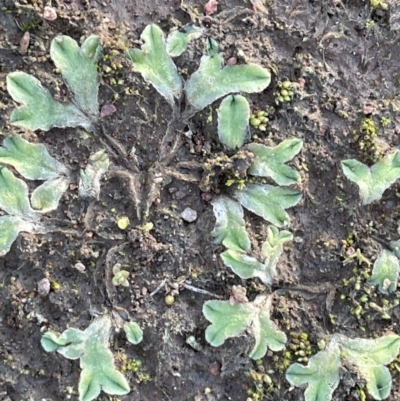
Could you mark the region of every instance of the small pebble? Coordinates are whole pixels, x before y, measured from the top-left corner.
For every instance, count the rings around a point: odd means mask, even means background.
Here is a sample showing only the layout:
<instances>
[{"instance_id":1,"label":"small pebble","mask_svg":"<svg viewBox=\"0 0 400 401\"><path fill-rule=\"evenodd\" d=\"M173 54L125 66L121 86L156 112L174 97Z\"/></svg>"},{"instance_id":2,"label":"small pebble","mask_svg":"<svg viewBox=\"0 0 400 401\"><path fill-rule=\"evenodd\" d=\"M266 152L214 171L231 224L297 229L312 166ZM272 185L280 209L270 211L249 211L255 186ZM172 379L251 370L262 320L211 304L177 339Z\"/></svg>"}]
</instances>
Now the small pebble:
<instances>
[{"instance_id":1,"label":"small pebble","mask_svg":"<svg viewBox=\"0 0 400 401\"><path fill-rule=\"evenodd\" d=\"M117 110L115 106L116 105L110 104L106 104L101 107L100 117L102 118L110 116L116 112Z\"/></svg>"},{"instance_id":2,"label":"small pebble","mask_svg":"<svg viewBox=\"0 0 400 401\"><path fill-rule=\"evenodd\" d=\"M162 174L155 174L153 180L154 183L157 184L161 183L163 181L163 177Z\"/></svg>"},{"instance_id":3,"label":"small pebble","mask_svg":"<svg viewBox=\"0 0 400 401\"><path fill-rule=\"evenodd\" d=\"M167 295L164 300L166 305L168 306L172 306L175 302L175 298L171 295Z\"/></svg>"},{"instance_id":4,"label":"small pebble","mask_svg":"<svg viewBox=\"0 0 400 401\"><path fill-rule=\"evenodd\" d=\"M128 217L124 216L117 220L117 224L120 229L123 230L124 230L129 226L130 222Z\"/></svg>"},{"instance_id":5,"label":"small pebble","mask_svg":"<svg viewBox=\"0 0 400 401\"><path fill-rule=\"evenodd\" d=\"M206 16L211 15L217 11L218 1L216 0L209 0L204 6L204 12Z\"/></svg>"},{"instance_id":6,"label":"small pebble","mask_svg":"<svg viewBox=\"0 0 400 401\"><path fill-rule=\"evenodd\" d=\"M44 278L38 282L38 292L40 296L44 297L48 295L50 291L50 282L48 278Z\"/></svg>"},{"instance_id":7,"label":"small pebble","mask_svg":"<svg viewBox=\"0 0 400 401\"><path fill-rule=\"evenodd\" d=\"M83 272L85 271L85 266L80 262L76 263L74 266L78 271Z\"/></svg>"},{"instance_id":8,"label":"small pebble","mask_svg":"<svg viewBox=\"0 0 400 401\"><path fill-rule=\"evenodd\" d=\"M191 223L197 220L197 213L196 211L188 207L184 209L184 210L181 214L182 219L186 221L187 222Z\"/></svg>"},{"instance_id":9,"label":"small pebble","mask_svg":"<svg viewBox=\"0 0 400 401\"><path fill-rule=\"evenodd\" d=\"M49 6L45 6L43 13L43 18L47 20L52 21L56 19L57 18L57 14L55 8Z\"/></svg>"},{"instance_id":10,"label":"small pebble","mask_svg":"<svg viewBox=\"0 0 400 401\"><path fill-rule=\"evenodd\" d=\"M203 192L201 195L202 199L207 202L210 202L212 199L212 194L208 192Z\"/></svg>"},{"instance_id":11,"label":"small pebble","mask_svg":"<svg viewBox=\"0 0 400 401\"><path fill-rule=\"evenodd\" d=\"M391 201L387 201L389 202L386 202L385 207L387 209L391 209L395 206L395 202Z\"/></svg>"},{"instance_id":12,"label":"small pebble","mask_svg":"<svg viewBox=\"0 0 400 401\"><path fill-rule=\"evenodd\" d=\"M209 366L209 370L212 375L217 376L220 374L221 370L221 363L217 361L215 361Z\"/></svg>"}]
</instances>

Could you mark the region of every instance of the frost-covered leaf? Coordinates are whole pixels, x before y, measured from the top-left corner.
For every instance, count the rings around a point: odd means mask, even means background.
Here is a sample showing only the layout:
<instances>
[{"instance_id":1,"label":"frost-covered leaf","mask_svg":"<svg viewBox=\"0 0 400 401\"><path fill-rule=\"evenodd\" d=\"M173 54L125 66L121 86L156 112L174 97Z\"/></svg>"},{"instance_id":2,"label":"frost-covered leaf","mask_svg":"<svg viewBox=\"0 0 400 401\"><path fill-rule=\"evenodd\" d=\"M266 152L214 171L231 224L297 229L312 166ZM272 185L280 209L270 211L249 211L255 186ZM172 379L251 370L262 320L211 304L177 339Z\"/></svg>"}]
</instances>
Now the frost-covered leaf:
<instances>
[{"instance_id":1,"label":"frost-covered leaf","mask_svg":"<svg viewBox=\"0 0 400 401\"><path fill-rule=\"evenodd\" d=\"M85 169L80 171L79 191L78 189L79 196L86 197L92 197L98 199L100 192L100 181L104 173L108 170L109 164L109 158L105 150L100 150L90 156L88 163Z\"/></svg>"},{"instance_id":2,"label":"frost-covered leaf","mask_svg":"<svg viewBox=\"0 0 400 401\"><path fill-rule=\"evenodd\" d=\"M23 177L32 180L46 180L55 178L59 176L59 174L67 174L67 168L53 158L52 158L43 144L33 144L18 136L13 135L6 138L3 142L3 147L0 147L0 163L1 163L13 166Z\"/></svg>"},{"instance_id":3,"label":"frost-covered leaf","mask_svg":"<svg viewBox=\"0 0 400 401\"><path fill-rule=\"evenodd\" d=\"M127 381L123 375L117 371L114 365L113 355L108 348L109 334L111 326L111 321L110 316L106 315L93 321L87 329L83 332L76 329L69 329L59 336L50 332L43 335L41 343L46 352L55 350L66 357L72 359L80 358L80 366L82 370L79 385L79 401L91 401L98 397L101 390L110 395L123 395L129 393L130 389Z\"/></svg>"},{"instance_id":4,"label":"frost-covered leaf","mask_svg":"<svg viewBox=\"0 0 400 401\"><path fill-rule=\"evenodd\" d=\"M359 372L366 381L366 387L369 394L376 400L384 400L390 395L392 382L392 378L389 369L385 366L376 366L372 365L364 366L358 366Z\"/></svg>"},{"instance_id":5,"label":"frost-covered leaf","mask_svg":"<svg viewBox=\"0 0 400 401\"><path fill-rule=\"evenodd\" d=\"M207 301L203 306L203 315L212 323L206 330L206 339L212 346L216 347L222 345L227 338L237 337L246 329L252 333L255 338L255 344L249 356L254 359L259 359L263 357L269 348L273 351L278 351L284 348L286 341L286 335L277 329L269 317L269 309L266 305L268 298L264 296L260 296L252 303L232 303L229 301Z\"/></svg>"},{"instance_id":6,"label":"frost-covered leaf","mask_svg":"<svg viewBox=\"0 0 400 401\"><path fill-rule=\"evenodd\" d=\"M258 65L252 64L227 66L223 67L223 60L222 56L218 54L218 44L212 39L207 39L207 54L201 58L200 67L190 78L187 82L185 88L188 100L199 111L219 98L228 94L238 92L255 93L263 91L269 85L271 78L269 71Z\"/></svg>"},{"instance_id":7,"label":"frost-covered leaf","mask_svg":"<svg viewBox=\"0 0 400 401\"><path fill-rule=\"evenodd\" d=\"M74 346L83 343L85 339L84 337L84 333L77 329L71 328L64 331L61 335L53 331L49 331L44 334L41 339L41 344L46 352L52 352L61 348L65 347L65 348ZM83 351L81 351L80 355L71 359L76 359L80 357Z\"/></svg>"},{"instance_id":8,"label":"frost-covered leaf","mask_svg":"<svg viewBox=\"0 0 400 401\"><path fill-rule=\"evenodd\" d=\"M248 171L252 175L264 177L270 177L279 185L288 185L295 184L300 178L299 173L288 166L284 164L289 161L300 152L302 145L302 140L294 138L282 141L277 147L269 147L259 144L252 143L248 145L248 149L254 154L253 162Z\"/></svg>"},{"instance_id":9,"label":"frost-covered leaf","mask_svg":"<svg viewBox=\"0 0 400 401\"><path fill-rule=\"evenodd\" d=\"M222 253L221 252L221 257L225 265L231 268L233 272L243 279L248 279L254 277L259 277L265 284L270 285L272 284L272 278L269 273L270 272L265 269L265 265L261 263L255 258L234 250L229 249Z\"/></svg>"},{"instance_id":10,"label":"frost-covered leaf","mask_svg":"<svg viewBox=\"0 0 400 401\"><path fill-rule=\"evenodd\" d=\"M35 210L42 213L46 213L57 209L61 197L68 187L69 181L66 177L61 177L46 181L41 185L34 190L31 196L31 200L32 206Z\"/></svg>"},{"instance_id":11,"label":"frost-covered leaf","mask_svg":"<svg viewBox=\"0 0 400 401\"><path fill-rule=\"evenodd\" d=\"M78 107L71 103L62 103L54 100L49 91L42 86L39 80L32 76L23 72L14 72L7 75L7 90L14 101L23 104L11 113L10 119L10 123L33 131L39 129L47 131L54 127L70 127L81 126L88 130L92 128L92 123Z\"/></svg>"},{"instance_id":12,"label":"frost-covered leaf","mask_svg":"<svg viewBox=\"0 0 400 401\"><path fill-rule=\"evenodd\" d=\"M285 226L289 226L290 222L289 216L284 210L295 205L301 200L302 195L297 191L269 185L249 184L242 189L235 190L234 195L246 209L262 217L266 220L279 227Z\"/></svg>"},{"instance_id":13,"label":"frost-covered leaf","mask_svg":"<svg viewBox=\"0 0 400 401\"><path fill-rule=\"evenodd\" d=\"M31 208L28 197L28 187L25 182L20 179L16 178L8 168L0 166L0 209L2 209L9 214L33 220L38 220Z\"/></svg>"},{"instance_id":14,"label":"frost-covered leaf","mask_svg":"<svg viewBox=\"0 0 400 401\"><path fill-rule=\"evenodd\" d=\"M366 381L368 393L376 400L381 400L386 399L389 395L391 390L392 378L390 374L389 369L384 366L390 363L396 358L399 353L400 347L400 336L394 334L390 334L376 339L350 339L344 336L336 335L340 342L342 350L341 355L352 364Z\"/></svg>"},{"instance_id":15,"label":"frost-covered leaf","mask_svg":"<svg viewBox=\"0 0 400 401\"><path fill-rule=\"evenodd\" d=\"M181 95L183 87L183 82L177 71L177 69L171 58L167 52L163 31L156 25L152 24L145 27L141 35L143 41L142 50L136 49L128 50L127 56L132 62L133 71L141 73L144 79L152 84L157 91L172 105L174 104L174 98L179 99Z\"/></svg>"},{"instance_id":16,"label":"frost-covered leaf","mask_svg":"<svg viewBox=\"0 0 400 401\"><path fill-rule=\"evenodd\" d=\"M127 337L127 340L131 343L135 345L139 344L142 341L143 337L143 332L142 330L136 322L126 322L123 327Z\"/></svg>"},{"instance_id":17,"label":"frost-covered leaf","mask_svg":"<svg viewBox=\"0 0 400 401\"><path fill-rule=\"evenodd\" d=\"M220 196L212 202L215 218L216 216L216 223L214 229L211 234L215 239L214 242L218 244L222 243L226 248L238 251L248 251L251 245L249 237L245 228L245 222L243 216L243 209L239 203L225 196Z\"/></svg>"},{"instance_id":18,"label":"frost-covered leaf","mask_svg":"<svg viewBox=\"0 0 400 401\"><path fill-rule=\"evenodd\" d=\"M400 348L400 336L392 333L376 339L363 339L359 338L351 339L341 334L334 334L331 339L325 351L321 351L309 359L308 365L304 366L296 363L290 366L286 373L287 380L293 385L298 386L308 383L308 387L305 393L305 401L330 401L339 381L339 369L342 363L341 359L346 360L346 368L352 367L356 374L365 380L368 393L376 400L384 400L390 395L392 380L389 369L385 365L389 364L398 356Z\"/></svg>"},{"instance_id":19,"label":"frost-covered leaf","mask_svg":"<svg viewBox=\"0 0 400 401\"><path fill-rule=\"evenodd\" d=\"M390 334L374 339L363 339L359 338L351 339L340 335L336 335L342 347L342 356L344 357L353 363L359 365L386 365L390 363L399 355L400 347L400 336L396 334Z\"/></svg>"},{"instance_id":20,"label":"frost-covered leaf","mask_svg":"<svg viewBox=\"0 0 400 401\"><path fill-rule=\"evenodd\" d=\"M191 40L199 38L205 32L204 28L199 27L192 23L189 23L181 28L172 32L168 35L166 43L166 47L168 54L172 57L176 57L181 55L187 48L188 44Z\"/></svg>"},{"instance_id":21,"label":"frost-covered leaf","mask_svg":"<svg viewBox=\"0 0 400 401\"><path fill-rule=\"evenodd\" d=\"M74 100L80 109L93 121L97 121L99 107L98 102L98 95L99 79L96 65L101 49L100 40L99 36L91 35L84 42L81 47L71 38L67 36L59 36L52 40L50 51L51 57L58 69L60 69L61 73L73 95Z\"/></svg>"},{"instance_id":22,"label":"frost-covered leaf","mask_svg":"<svg viewBox=\"0 0 400 401\"><path fill-rule=\"evenodd\" d=\"M264 265L264 269L273 280L276 275L276 266L279 258L283 251L283 243L293 240L293 235L288 231L283 230L279 231L275 226L269 226L267 230L268 230L267 239L263 244L262 249L262 253L265 258Z\"/></svg>"},{"instance_id":23,"label":"frost-covered leaf","mask_svg":"<svg viewBox=\"0 0 400 401\"><path fill-rule=\"evenodd\" d=\"M343 174L350 180L356 183L359 187L359 191L363 206L381 198L384 191L392 185L400 176L400 151L396 150L395 152L387 155L381 160L376 163L370 168L358 161L353 159L342 161Z\"/></svg>"},{"instance_id":24,"label":"frost-covered leaf","mask_svg":"<svg viewBox=\"0 0 400 401\"><path fill-rule=\"evenodd\" d=\"M232 305L229 301L222 301L212 300L210 301L206 301L203 305L203 313L206 319L212 323L207 328L205 333L206 341L216 348L221 345L229 338L239 336L250 324L256 311L254 307L250 304L236 303Z\"/></svg>"},{"instance_id":25,"label":"frost-covered leaf","mask_svg":"<svg viewBox=\"0 0 400 401\"><path fill-rule=\"evenodd\" d=\"M307 366L296 363L292 364L286 371L286 378L290 384L295 386L308 385L304 395L306 401L330 401L334 391L337 387L339 383L339 370L341 365L340 350L338 346L335 342L331 342L325 350L319 352L310 358Z\"/></svg>"},{"instance_id":26,"label":"frost-covered leaf","mask_svg":"<svg viewBox=\"0 0 400 401\"><path fill-rule=\"evenodd\" d=\"M32 230L32 224L21 219L21 218L14 216L6 216L0 216L0 257L5 255L9 251L11 246L17 237L20 231L24 231L28 232Z\"/></svg>"},{"instance_id":27,"label":"frost-covered leaf","mask_svg":"<svg viewBox=\"0 0 400 401\"><path fill-rule=\"evenodd\" d=\"M377 259L374 264L371 276L368 281L368 284L373 285L379 285L379 291L384 294L389 294L393 292L397 289L398 278L399 274L399 262L397 257L392 253L384 249L381 254Z\"/></svg>"},{"instance_id":28,"label":"frost-covered leaf","mask_svg":"<svg viewBox=\"0 0 400 401\"><path fill-rule=\"evenodd\" d=\"M236 149L242 147L246 139L249 139L249 129L250 107L246 99L240 95L229 95L223 99L218 110L218 133L221 143L230 149Z\"/></svg>"},{"instance_id":29,"label":"frost-covered leaf","mask_svg":"<svg viewBox=\"0 0 400 401\"><path fill-rule=\"evenodd\" d=\"M66 330L60 335L53 331L49 331L44 334L41 339L41 344L46 352L52 352L60 348L65 347L63 351L67 348L71 348L75 346L84 342L84 333L77 329L71 328ZM81 350L79 355L74 358L68 358L71 359L76 359L80 357L84 350Z\"/></svg>"},{"instance_id":30,"label":"frost-covered leaf","mask_svg":"<svg viewBox=\"0 0 400 401\"><path fill-rule=\"evenodd\" d=\"M281 331L277 330L275 324L271 320L268 313L263 310L260 310L259 314L257 314L252 323L252 331L255 338L255 345L250 354L249 355L252 359L257 360L263 358L267 352L268 348L275 352L280 351L285 348L286 343L287 339L286 335Z\"/></svg>"}]
</instances>

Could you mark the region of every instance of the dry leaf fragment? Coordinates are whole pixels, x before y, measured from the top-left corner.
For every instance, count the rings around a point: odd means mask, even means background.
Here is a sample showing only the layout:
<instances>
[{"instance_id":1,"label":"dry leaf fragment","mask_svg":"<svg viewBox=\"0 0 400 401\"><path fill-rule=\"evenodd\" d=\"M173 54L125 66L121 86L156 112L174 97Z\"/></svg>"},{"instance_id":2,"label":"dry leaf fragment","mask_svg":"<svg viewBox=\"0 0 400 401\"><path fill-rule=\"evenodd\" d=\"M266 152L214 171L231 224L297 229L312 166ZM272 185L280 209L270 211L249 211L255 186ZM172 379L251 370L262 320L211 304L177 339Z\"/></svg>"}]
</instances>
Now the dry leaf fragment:
<instances>
[{"instance_id":1,"label":"dry leaf fragment","mask_svg":"<svg viewBox=\"0 0 400 401\"><path fill-rule=\"evenodd\" d=\"M216 12L217 11L217 7L218 3L217 0L210 0L205 4L204 9L205 15L210 15Z\"/></svg>"},{"instance_id":2,"label":"dry leaf fragment","mask_svg":"<svg viewBox=\"0 0 400 401\"><path fill-rule=\"evenodd\" d=\"M30 36L29 32L25 32L21 39L19 44L19 48L18 52L22 55L26 54L27 53L30 41Z\"/></svg>"},{"instance_id":3,"label":"dry leaf fragment","mask_svg":"<svg viewBox=\"0 0 400 401\"><path fill-rule=\"evenodd\" d=\"M268 10L265 6L265 0L250 0L253 6L254 11L258 11L262 13L263 14L267 15L269 14Z\"/></svg>"}]
</instances>

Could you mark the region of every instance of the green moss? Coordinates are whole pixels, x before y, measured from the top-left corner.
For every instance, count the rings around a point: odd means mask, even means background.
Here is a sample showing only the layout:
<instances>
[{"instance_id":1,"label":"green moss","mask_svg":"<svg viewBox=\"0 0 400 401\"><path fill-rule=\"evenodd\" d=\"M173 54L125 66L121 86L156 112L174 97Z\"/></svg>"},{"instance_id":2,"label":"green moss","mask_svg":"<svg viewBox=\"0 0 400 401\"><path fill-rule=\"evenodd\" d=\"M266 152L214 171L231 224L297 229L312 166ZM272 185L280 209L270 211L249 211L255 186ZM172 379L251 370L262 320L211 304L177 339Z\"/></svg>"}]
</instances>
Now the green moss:
<instances>
[{"instance_id":1,"label":"green moss","mask_svg":"<svg viewBox=\"0 0 400 401\"><path fill-rule=\"evenodd\" d=\"M375 22L373 20L369 19L370 20L367 20L365 24L365 28L368 29L375 25Z\"/></svg>"},{"instance_id":2,"label":"green moss","mask_svg":"<svg viewBox=\"0 0 400 401\"><path fill-rule=\"evenodd\" d=\"M378 141L378 131L379 127L372 117L366 117L361 120L359 131L354 133L354 138L358 146L360 151L362 151L362 158L363 162L368 163L374 163L380 159L383 155L382 149L380 147Z\"/></svg>"},{"instance_id":3,"label":"green moss","mask_svg":"<svg viewBox=\"0 0 400 401\"><path fill-rule=\"evenodd\" d=\"M128 359L125 354L125 357L122 364L121 369L122 372L134 372L134 373L138 372L142 365L142 362L139 360L132 359Z\"/></svg>"},{"instance_id":4,"label":"green moss","mask_svg":"<svg viewBox=\"0 0 400 401\"><path fill-rule=\"evenodd\" d=\"M371 11L373 11L379 8L384 10L388 9L388 4L383 0L370 0L370 7Z\"/></svg>"},{"instance_id":5,"label":"green moss","mask_svg":"<svg viewBox=\"0 0 400 401\"><path fill-rule=\"evenodd\" d=\"M268 122L268 115L267 111L263 110L259 110L252 113L250 117L250 125L255 128L261 131L266 131L266 127Z\"/></svg>"},{"instance_id":6,"label":"green moss","mask_svg":"<svg viewBox=\"0 0 400 401\"><path fill-rule=\"evenodd\" d=\"M372 137L376 137L377 135L376 130L377 132L377 128L375 123L372 118L373 117L365 117L362 121L360 127L360 131L365 135L371 136Z\"/></svg>"}]
</instances>

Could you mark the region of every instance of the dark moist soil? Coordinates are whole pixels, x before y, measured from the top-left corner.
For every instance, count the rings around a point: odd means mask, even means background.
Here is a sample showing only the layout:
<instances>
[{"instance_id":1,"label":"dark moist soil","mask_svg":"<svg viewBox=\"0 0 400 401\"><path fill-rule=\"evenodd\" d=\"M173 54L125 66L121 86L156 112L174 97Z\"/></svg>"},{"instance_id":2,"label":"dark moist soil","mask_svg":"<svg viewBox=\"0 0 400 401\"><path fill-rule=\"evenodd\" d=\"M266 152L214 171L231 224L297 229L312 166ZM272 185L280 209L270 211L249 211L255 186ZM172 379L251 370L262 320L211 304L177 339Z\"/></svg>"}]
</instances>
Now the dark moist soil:
<instances>
[{"instance_id":1,"label":"dark moist soil","mask_svg":"<svg viewBox=\"0 0 400 401\"><path fill-rule=\"evenodd\" d=\"M136 0L105 1L56 0L58 18L52 22L42 19L43 0L0 0L0 121L2 134L20 133L32 142L45 142L52 155L72 168L76 185L79 171L92 153L103 148L98 138L79 129L53 129L48 132L23 132L7 123L14 105L5 89L5 75L19 69L35 75L56 94L66 97L66 89L49 58L50 41L61 32L78 40L92 33L101 35L105 55L139 45L139 35L148 23L158 23L165 32L192 20L208 28L206 35L217 40L225 60L235 56L240 64L245 59L271 69L272 83L263 93L247 96L254 110L270 109L270 120L266 133L252 129L253 140L273 146L287 138L298 137L304 141L303 151L292 163L301 173L302 202L289 211L295 240L287 246L279 264L279 277L273 289L283 289L276 298L272 318L291 340L299 333L308 333L313 353L317 352L317 340L336 332L352 337L367 338L398 330L399 306L389 311L391 319L382 320L380 314L367 308L358 320L353 312L364 290L366 264L343 263L352 246L374 262L384 244L399 238L399 185L395 184L385 192L382 200L364 208L360 203L357 187L343 177L339 161L352 157L371 164L375 153L384 154L398 146L400 57L398 6L393 2L388 9L371 10L369 1L270 0L266 3L264 13L247 1L220 0L217 13L205 18L203 2L188 0L185 12L177 0L143 2ZM59 209L48 217L62 221L69 234L61 232L42 235L21 234L9 253L0 259L0 396L1 401L78 400L79 363L55 353L45 353L39 344L42 333L50 329L60 332L71 326L84 330L95 316L124 307L144 330L144 340L137 346L128 345L123 334L113 330L110 343L120 369L125 357L143 362L138 372L125 372L133 391L119 400L168 401L247 400L249 390L257 391L263 400L303 400L303 389L291 389L283 374L285 369L283 353L268 353L259 366L247 356L254 340L245 335L228 341L218 349L210 347L203 338L207 323L202 314L202 304L213 297L183 288L182 282L228 300L232 285L246 286L250 300L265 289L257 279L242 281L223 265L219 257L223 247L213 244L210 233L215 225L210 200L218 191L226 192L223 175L206 194L199 189L200 170L195 168L224 151L216 138L216 103L191 120L192 138L176 132L181 141L175 157L169 164L173 176L164 173L160 191L149 198L149 221L155 226L149 233L137 227L145 222L138 220L132 188L121 170L128 168L135 173L134 190L146 201L146 185L152 177L146 176L165 149L159 148L172 112L169 106L141 77L130 72L128 63L120 53L98 63L101 74L100 105L113 103L118 111L101 121L99 130L117 141L127 158L111 156L112 169L102 182L100 200L89 203L78 198L75 184L64 195ZM204 47L204 38L196 41L175 61L184 78L197 69ZM357 400L364 383L349 371L343 369L341 382L333 400ZM110 268L118 262L131 273L129 288L110 286ZM250 213L246 213L254 247L265 238L267 224ZM275 104L280 80L296 82L294 100L283 105ZM371 139L359 128L366 117L375 121L377 139ZM48 277L53 287L44 298L38 294L38 281ZM31 41L27 54L18 54L24 29L30 32ZM187 224L180 215L187 206L197 211L197 221ZM400 400L400 380L394 369L391 400ZM269 370L273 385L258 383L252 370L262 373ZM120 231L115 223L120 216L129 216L132 229ZM168 307L163 300L170 291L180 291L173 306ZM185 341L190 335L197 340L196 350ZM87 268L83 274L74 267L79 261ZM373 293L370 298L380 306L381 297ZM101 393L99 400L118 400ZM137 159L127 156L134 146ZM122 63L122 70L111 65ZM150 294L163 283L157 293Z\"/></svg>"}]
</instances>

